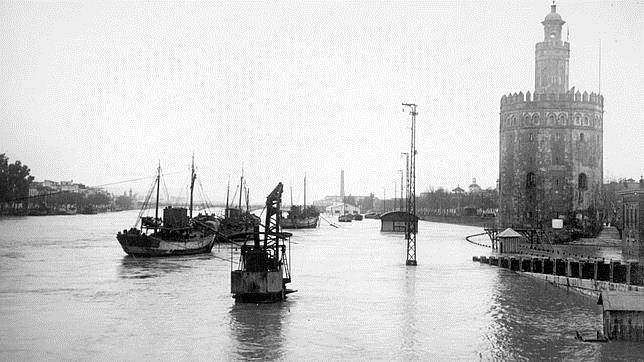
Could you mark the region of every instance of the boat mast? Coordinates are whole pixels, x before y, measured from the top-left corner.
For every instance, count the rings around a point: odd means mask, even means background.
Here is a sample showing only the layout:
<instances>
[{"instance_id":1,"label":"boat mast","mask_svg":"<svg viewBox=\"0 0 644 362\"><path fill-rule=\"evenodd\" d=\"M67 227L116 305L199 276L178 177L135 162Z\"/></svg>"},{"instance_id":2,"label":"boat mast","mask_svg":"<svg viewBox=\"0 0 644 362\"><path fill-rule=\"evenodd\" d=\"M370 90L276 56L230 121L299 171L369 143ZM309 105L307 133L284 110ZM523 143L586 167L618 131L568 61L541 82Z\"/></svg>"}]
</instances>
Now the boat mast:
<instances>
[{"instance_id":1,"label":"boat mast","mask_svg":"<svg viewBox=\"0 0 644 362\"><path fill-rule=\"evenodd\" d=\"M229 217L229 199L230 181L230 176L228 177L227 194L226 203L226 207L224 215L224 217Z\"/></svg>"},{"instance_id":2,"label":"boat mast","mask_svg":"<svg viewBox=\"0 0 644 362\"><path fill-rule=\"evenodd\" d=\"M239 192L240 190L239 199L239 203L238 207L241 213L242 209L242 200L243 186L244 178L243 174L244 170L242 165L242 172L240 180L240 187Z\"/></svg>"},{"instance_id":3,"label":"boat mast","mask_svg":"<svg viewBox=\"0 0 644 362\"><path fill-rule=\"evenodd\" d=\"M304 197L303 208L303 212L306 208L306 175L305 173L304 180Z\"/></svg>"},{"instance_id":4,"label":"boat mast","mask_svg":"<svg viewBox=\"0 0 644 362\"><path fill-rule=\"evenodd\" d=\"M246 200L246 212L249 213L249 190L250 189L246 188L246 196L245 194Z\"/></svg>"},{"instance_id":5,"label":"boat mast","mask_svg":"<svg viewBox=\"0 0 644 362\"><path fill-rule=\"evenodd\" d=\"M158 209L159 203L160 175L160 160L158 165L157 184L156 202L155 211L155 226L158 219ZM155 231L156 233L156 229L155 227Z\"/></svg>"},{"instance_id":6,"label":"boat mast","mask_svg":"<svg viewBox=\"0 0 644 362\"><path fill-rule=\"evenodd\" d=\"M196 177L194 166L194 153L192 156L191 175L190 194L190 218L192 218L193 214L193 194L194 184Z\"/></svg>"}]
</instances>

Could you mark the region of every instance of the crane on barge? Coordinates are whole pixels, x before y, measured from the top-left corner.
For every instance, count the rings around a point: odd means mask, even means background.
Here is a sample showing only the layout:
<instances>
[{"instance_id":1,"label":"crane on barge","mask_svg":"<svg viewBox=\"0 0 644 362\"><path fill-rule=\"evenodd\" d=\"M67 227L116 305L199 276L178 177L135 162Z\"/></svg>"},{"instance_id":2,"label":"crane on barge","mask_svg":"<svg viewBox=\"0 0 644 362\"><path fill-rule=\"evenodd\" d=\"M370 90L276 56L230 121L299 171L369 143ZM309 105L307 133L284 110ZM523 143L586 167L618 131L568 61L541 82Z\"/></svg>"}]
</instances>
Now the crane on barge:
<instances>
[{"instance_id":1,"label":"crane on barge","mask_svg":"<svg viewBox=\"0 0 644 362\"><path fill-rule=\"evenodd\" d=\"M281 215L281 198L283 187L281 181L267 197L265 209L266 213L264 232L260 232L257 225L252 235L253 244L249 245L245 242L241 247L238 269L231 271L231 293L237 302L273 302L285 299L286 295L296 291L286 288L286 284L291 283L291 277L289 261L290 257L290 239L291 233L281 231L280 223ZM288 248L285 240L289 240ZM263 235L263 243L261 239Z\"/></svg>"}]
</instances>

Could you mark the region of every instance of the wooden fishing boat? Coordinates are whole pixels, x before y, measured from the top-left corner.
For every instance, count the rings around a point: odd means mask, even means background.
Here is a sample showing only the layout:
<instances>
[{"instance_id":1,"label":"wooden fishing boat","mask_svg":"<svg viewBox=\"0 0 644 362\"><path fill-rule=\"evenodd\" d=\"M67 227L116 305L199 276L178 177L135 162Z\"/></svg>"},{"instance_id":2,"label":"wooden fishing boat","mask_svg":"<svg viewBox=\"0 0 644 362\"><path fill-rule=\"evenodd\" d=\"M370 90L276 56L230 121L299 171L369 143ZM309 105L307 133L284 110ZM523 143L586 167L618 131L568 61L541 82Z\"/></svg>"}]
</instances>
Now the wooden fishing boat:
<instances>
[{"instance_id":1,"label":"wooden fishing boat","mask_svg":"<svg viewBox=\"0 0 644 362\"><path fill-rule=\"evenodd\" d=\"M319 216L320 214L316 207L312 206L306 206L306 176L304 179L304 202L303 206L293 205L292 194L291 195L291 209L287 212L287 216L281 219L281 228L288 229L317 228L319 221Z\"/></svg>"},{"instance_id":2,"label":"wooden fishing boat","mask_svg":"<svg viewBox=\"0 0 644 362\"><path fill-rule=\"evenodd\" d=\"M229 202L229 197L230 187L227 188L226 203L226 207L224 212L224 216L220 221L218 232L215 241L218 242L241 242L249 239L256 227L260 225L261 219L256 215L250 212L249 203L249 192L245 185L243 169L239 186L239 202L237 207L232 207ZM245 195L246 208L242 208L242 196Z\"/></svg>"},{"instance_id":3,"label":"wooden fishing boat","mask_svg":"<svg viewBox=\"0 0 644 362\"><path fill-rule=\"evenodd\" d=\"M200 215L193 217L193 190L196 177L193 158L190 191L190 208L166 206L163 210L163 217L159 219L159 189L161 170L159 165L157 176L148 194L134 227L117 234L117 239L126 254L133 256L142 257L149 257L183 255L206 253L211 252L219 226L219 221L212 215ZM150 216L141 216L148 207L151 195L154 190L156 185L156 200L154 217ZM141 229L136 228L140 221Z\"/></svg>"}]
</instances>

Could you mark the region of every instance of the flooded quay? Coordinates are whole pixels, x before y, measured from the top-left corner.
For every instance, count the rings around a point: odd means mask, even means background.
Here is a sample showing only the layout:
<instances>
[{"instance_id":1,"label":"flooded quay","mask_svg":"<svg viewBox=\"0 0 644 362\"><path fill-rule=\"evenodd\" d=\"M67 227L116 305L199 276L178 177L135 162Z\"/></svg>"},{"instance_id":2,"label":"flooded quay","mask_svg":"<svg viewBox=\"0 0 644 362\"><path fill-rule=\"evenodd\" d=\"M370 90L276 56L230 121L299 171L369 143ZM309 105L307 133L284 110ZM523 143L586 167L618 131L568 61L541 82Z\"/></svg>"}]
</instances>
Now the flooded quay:
<instances>
[{"instance_id":1,"label":"flooded quay","mask_svg":"<svg viewBox=\"0 0 644 362\"><path fill-rule=\"evenodd\" d=\"M284 302L270 304L236 304L230 295L230 272L237 264L237 259L231 265L229 244L216 245L211 254L163 258L134 258L126 256L116 240L116 232L130 226L137 211L94 215L9 218L0 219L0 360L92 360L109 358L119 360L211 360L215 359L308 360L473 360L574 359L578 360L637 359L644 355L644 345L613 341L599 345L575 340L575 331L590 332L601 329L601 308L594 300L501 268L495 268L471 262L473 255L485 255L489 250L465 241L465 236L480 232L480 228L420 221L417 243L418 267L405 266L405 241L402 234L380 233L380 221L371 219L332 226L324 222L318 229L296 230L291 240L292 288L299 290Z\"/></svg>"}]
</instances>

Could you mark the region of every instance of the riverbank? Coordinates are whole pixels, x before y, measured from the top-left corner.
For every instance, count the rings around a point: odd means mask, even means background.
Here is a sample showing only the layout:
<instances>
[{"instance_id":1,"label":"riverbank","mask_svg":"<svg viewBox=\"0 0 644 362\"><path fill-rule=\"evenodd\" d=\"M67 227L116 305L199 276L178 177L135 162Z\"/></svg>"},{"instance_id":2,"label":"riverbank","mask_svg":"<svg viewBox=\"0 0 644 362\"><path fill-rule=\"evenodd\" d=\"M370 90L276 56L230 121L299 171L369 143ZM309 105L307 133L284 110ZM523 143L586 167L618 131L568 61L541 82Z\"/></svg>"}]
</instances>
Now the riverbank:
<instances>
[{"instance_id":1,"label":"riverbank","mask_svg":"<svg viewBox=\"0 0 644 362\"><path fill-rule=\"evenodd\" d=\"M125 211L134 210L136 209L98 208L87 208L80 211L74 210L66 210L50 208L48 209L20 209L0 211L0 218L7 217L21 217L34 216L38 217L47 216L58 216L65 215L63 216L84 215L92 215Z\"/></svg>"},{"instance_id":2,"label":"riverbank","mask_svg":"<svg viewBox=\"0 0 644 362\"><path fill-rule=\"evenodd\" d=\"M419 215L419 218L426 221L442 223L454 224L470 226L476 226L480 227L493 226L495 223L495 217L468 216L448 216L426 215Z\"/></svg>"}]
</instances>

